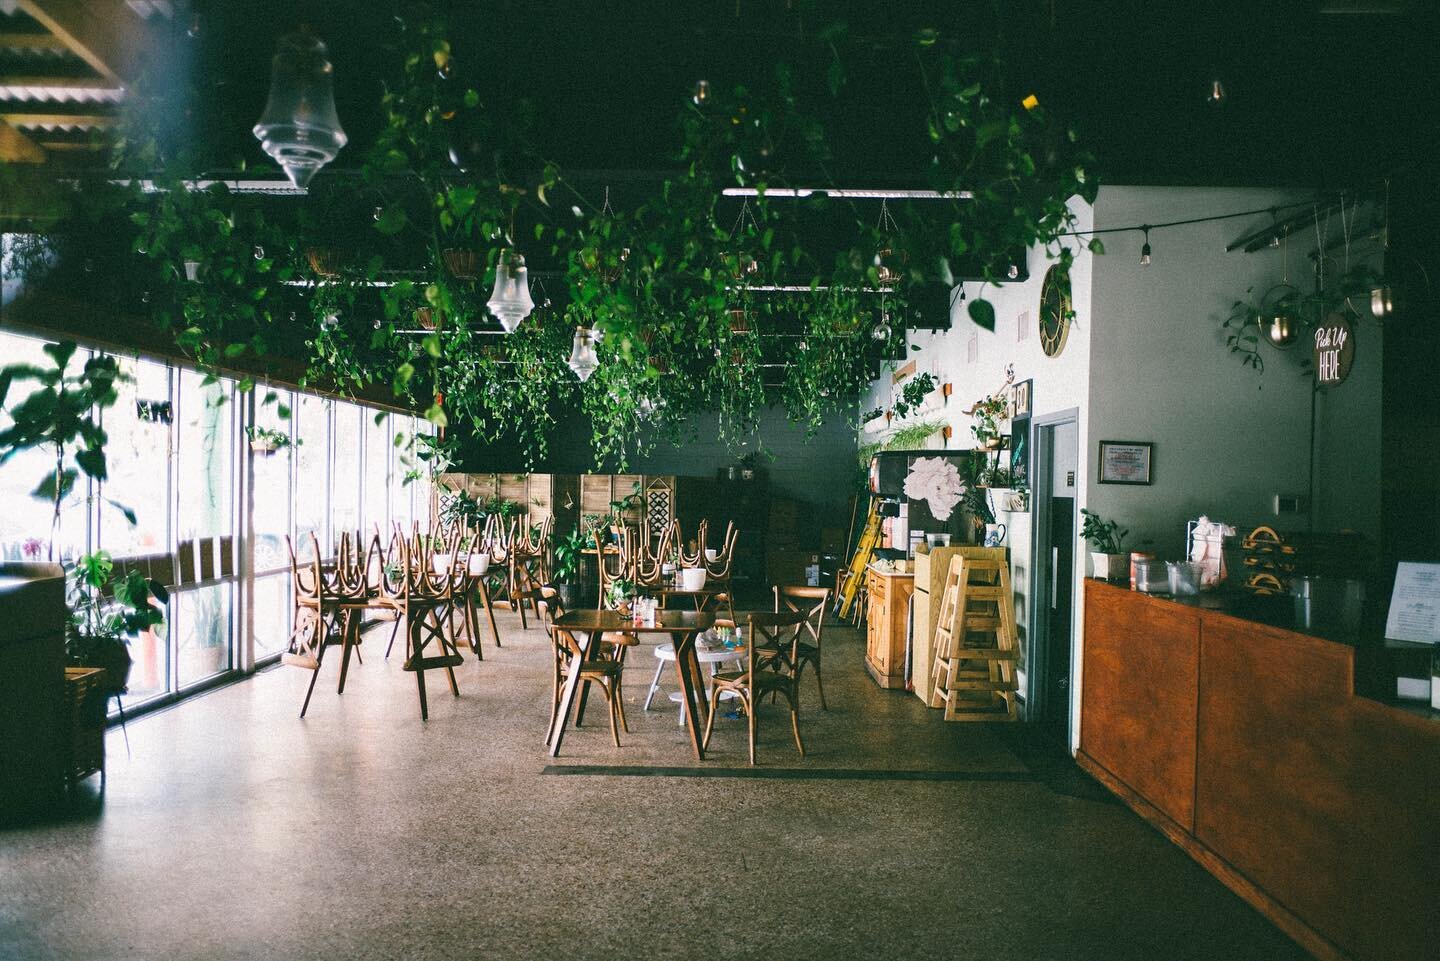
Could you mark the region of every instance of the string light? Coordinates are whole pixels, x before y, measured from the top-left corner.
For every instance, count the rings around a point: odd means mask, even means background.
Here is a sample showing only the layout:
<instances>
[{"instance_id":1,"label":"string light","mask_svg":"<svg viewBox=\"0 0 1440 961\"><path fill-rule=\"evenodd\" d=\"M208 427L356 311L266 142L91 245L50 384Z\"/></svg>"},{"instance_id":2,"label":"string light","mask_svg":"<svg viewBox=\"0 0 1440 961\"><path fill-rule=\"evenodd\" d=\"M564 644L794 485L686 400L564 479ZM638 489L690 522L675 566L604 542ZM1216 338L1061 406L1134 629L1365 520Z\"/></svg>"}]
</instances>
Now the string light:
<instances>
[{"instance_id":1,"label":"string light","mask_svg":"<svg viewBox=\"0 0 1440 961\"><path fill-rule=\"evenodd\" d=\"M1150 228L1149 225L1142 227L1144 234L1144 240L1141 250L1140 262L1141 266L1150 266L1152 259L1152 249L1149 240L1149 232Z\"/></svg>"}]
</instances>

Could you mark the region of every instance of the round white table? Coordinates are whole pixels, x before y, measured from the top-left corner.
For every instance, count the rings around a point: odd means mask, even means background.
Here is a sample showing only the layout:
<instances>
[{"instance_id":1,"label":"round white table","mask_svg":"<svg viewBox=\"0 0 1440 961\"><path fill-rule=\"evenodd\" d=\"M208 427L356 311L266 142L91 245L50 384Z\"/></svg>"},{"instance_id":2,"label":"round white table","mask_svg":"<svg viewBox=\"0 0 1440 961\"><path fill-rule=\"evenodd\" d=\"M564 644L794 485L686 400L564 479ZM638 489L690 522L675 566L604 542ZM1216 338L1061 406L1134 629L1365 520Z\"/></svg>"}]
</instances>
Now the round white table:
<instances>
[{"instance_id":1,"label":"round white table","mask_svg":"<svg viewBox=\"0 0 1440 961\"><path fill-rule=\"evenodd\" d=\"M702 640L697 642L695 651L698 662L703 665L709 665L710 674L715 674L719 664L736 663L743 671L743 663L746 656L745 646L726 648L717 643ZM660 680L666 663L675 661L674 644L658 644L654 649L657 666L646 696L642 709L648 711L659 688ZM679 705L678 723L683 726L685 722L684 692L676 691L667 695L670 701ZM722 699L729 699L736 696L733 691L722 692Z\"/></svg>"}]
</instances>

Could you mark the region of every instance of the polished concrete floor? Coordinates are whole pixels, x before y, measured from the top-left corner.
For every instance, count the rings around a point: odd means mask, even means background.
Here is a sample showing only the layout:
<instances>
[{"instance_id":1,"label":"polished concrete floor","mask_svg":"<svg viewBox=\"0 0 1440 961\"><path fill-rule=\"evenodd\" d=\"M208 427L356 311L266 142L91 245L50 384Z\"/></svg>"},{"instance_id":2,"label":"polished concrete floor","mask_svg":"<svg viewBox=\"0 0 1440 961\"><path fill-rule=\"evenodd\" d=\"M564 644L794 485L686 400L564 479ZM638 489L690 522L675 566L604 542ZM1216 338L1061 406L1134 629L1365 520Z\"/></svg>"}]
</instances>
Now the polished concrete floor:
<instances>
[{"instance_id":1,"label":"polished concrete floor","mask_svg":"<svg viewBox=\"0 0 1440 961\"><path fill-rule=\"evenodd\" d=\"M1305 956L1282 934L1066 761L1037 752L1017 728L947 724L912 696L878 689L860 668L861 638L842 628L827 633L827 712L821 712L808 681L803 726L808 754L798 758L783 709L762 707L759 777L745 765L743 723L720 718L710 756L698 767L672 705L661 696L648 714L640 708L655 663L645 646L630 661L624 693L632 729L613 747L598 696L584 727L570 732L554 762L541 749L549 706L547 641L501 612L502 647L460 668L458 700L432 675L430 721L420 723L413 677L380 656L388 627L369 634L343 697L334 692L337 661L327 664L307 719L296 718L307 674L282 667L140 719L109 737L110 769L106 795L53 822L0 831L0 959L211 959L686 958L1287 959Z\"/></svg>"}]
</instances>

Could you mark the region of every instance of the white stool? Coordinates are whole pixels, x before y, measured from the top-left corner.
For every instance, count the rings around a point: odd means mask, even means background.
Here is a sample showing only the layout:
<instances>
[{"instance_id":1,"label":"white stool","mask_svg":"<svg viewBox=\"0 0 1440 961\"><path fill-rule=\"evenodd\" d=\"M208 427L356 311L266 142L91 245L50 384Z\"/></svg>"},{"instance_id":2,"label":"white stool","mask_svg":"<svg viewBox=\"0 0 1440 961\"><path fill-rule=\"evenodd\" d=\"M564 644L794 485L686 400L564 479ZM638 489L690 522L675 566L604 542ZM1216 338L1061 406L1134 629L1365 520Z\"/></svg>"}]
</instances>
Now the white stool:
<instances>
[{"instance_id":1,"label":"white stool","mask_svg":"<svg viewBox=\"0 0 1440 961\"><path fill-rule=\"evenodd\" d=\"M696 652L698 662L703 665L709 665L711 675L717 674L717 665L724 663L740 663L746 655L745 647L731 648L701 646L697 644ZM667 662L674 662L676 658L674 644L660 644L653 650L657 661L657 666L641 710L649 711L655 693L659 690L661 676ZM667 695L670 701L679 705L679 725L685 725L685 707L683 691L676 691ZM736 696L734 692L724 691L721 699L729 699ZM702 691L698 694L703 698L708 698L707 692Z\"/></svg>"}]
</instances>

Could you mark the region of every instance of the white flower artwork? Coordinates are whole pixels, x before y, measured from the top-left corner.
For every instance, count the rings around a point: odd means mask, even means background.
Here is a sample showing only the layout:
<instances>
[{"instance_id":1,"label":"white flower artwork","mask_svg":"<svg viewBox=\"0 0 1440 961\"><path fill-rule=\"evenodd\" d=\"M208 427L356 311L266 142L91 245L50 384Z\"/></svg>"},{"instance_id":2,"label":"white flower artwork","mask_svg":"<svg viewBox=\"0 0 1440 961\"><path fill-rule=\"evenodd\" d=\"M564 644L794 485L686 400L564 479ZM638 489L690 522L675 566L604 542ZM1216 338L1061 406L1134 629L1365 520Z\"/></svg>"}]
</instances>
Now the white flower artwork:
<instances>
[{"instance_id":1,"label":"white flower artwork","mask_svg":"<svg viewBox=\"0 0 1440 961\"><path fill-rule=\"evenodd\" d=\"M904 493L910 500L926 500L932 515L939 521L948 520L965 492L958 468L953 461L943 457L920 457L912 464L904 482Z\"/></svg>"}]
</instances>

